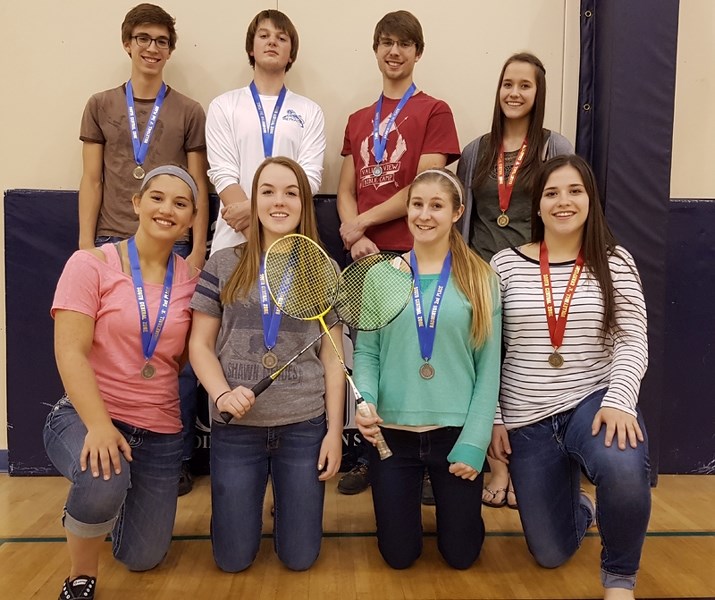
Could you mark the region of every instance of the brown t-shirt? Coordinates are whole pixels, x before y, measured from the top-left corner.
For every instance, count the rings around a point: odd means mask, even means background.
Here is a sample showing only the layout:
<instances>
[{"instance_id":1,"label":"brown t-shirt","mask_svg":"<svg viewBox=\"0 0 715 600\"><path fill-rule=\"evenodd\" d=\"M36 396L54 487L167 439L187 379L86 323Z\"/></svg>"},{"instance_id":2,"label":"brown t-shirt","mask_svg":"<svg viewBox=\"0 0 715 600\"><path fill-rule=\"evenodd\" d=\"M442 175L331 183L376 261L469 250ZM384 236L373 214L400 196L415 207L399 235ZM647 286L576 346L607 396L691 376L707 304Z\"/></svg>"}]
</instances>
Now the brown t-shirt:
<instances>
[{"instance_id":1,"label":"brown t-shirt","mask_svg":"<svg viewBox=\"0 0 715 600\"><path fill-rule=\"evenodd\" d=\"M96 236L115 236L127 238L136 232L138 222L131 203L132 195L138 191L141 181L134 178L132 172L136 166L128 120L125 89L124 84L116 88L97 93L90 98L85 108L80 129L80 141L104 145L103 194L96 230ZM199 103L168 87L150 142L148 153L143 168L147 172L160 165L169 164L187 165L187 153L205 150L205 112ZM154 99L134 99L140 137L143 136L150 113L154 105Z\"/></svg>"}]
</instances>

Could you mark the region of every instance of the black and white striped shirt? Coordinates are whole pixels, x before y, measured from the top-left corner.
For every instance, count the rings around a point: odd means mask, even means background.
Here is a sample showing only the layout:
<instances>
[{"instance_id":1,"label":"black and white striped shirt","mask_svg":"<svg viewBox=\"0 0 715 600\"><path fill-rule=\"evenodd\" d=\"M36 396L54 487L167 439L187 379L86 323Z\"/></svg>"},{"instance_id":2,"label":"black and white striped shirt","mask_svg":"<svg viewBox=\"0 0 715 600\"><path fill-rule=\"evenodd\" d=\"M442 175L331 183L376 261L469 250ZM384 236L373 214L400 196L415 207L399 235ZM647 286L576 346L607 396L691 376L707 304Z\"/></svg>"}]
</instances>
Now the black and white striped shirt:
<instances>
[{"instance_id":1,"label":"black and white striped shirt","mask_svg":"<svg viewBox=\"0 0 715 600\"><path fill-rule=\"evenodd\" d=\"M586 265L577 286L570 306L563 344L558 350L565 360L560 368L551 367L547 359L553 351L548 330L538 261L527 257L516 249L506 249L496 254L490 263L500 277L503 309L503 339L505 354L502 369L500 399L495 421L512 429L531 424L551 415L571 409L592 392L609 387L601 406L619 409L635 416L641 380L647 368L648 356L646 308L640 280L632 256L620 245L609 259L614 289L615 316L620 332L609 331L605 339L601 333L604 308L600 286ZM551 263L550 268L555 309L558 313L574 262Z\"/></svg>"}]
</instances>

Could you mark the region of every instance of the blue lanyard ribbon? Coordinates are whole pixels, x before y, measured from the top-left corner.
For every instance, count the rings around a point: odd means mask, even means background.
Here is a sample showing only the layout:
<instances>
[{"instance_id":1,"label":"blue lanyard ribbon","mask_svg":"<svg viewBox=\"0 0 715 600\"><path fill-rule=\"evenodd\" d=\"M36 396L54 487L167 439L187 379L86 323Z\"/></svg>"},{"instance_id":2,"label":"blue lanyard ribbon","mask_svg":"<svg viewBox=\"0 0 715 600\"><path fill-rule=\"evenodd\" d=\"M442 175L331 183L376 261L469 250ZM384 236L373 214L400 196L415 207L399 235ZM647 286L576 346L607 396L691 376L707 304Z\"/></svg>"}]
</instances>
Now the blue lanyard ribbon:
<instances>
[{"instance_id":1,"label":"blue lanyard ribbon","mask_svg":"<svg viewBox=\"0 0 715 600\"><path fill-rule=\"evenodd\" d=\"M413 82L410 87L405 92L398 104L391 114L386 125L383 135L380 137L379 128L384 94L381 94L377 102L373 123L373 144L376 163L379 164L383 161L387 144L388 136L399 114L416 90L416 86Z\"/></svg>"},{"instance_id":2,"label":"blue lanyard ribbon","mask_svg":"<svg viewBox=\"0 0 715 600\"><path fill-rule=\"evenodd\" d=\"M417 262L414 251L410 251L410 263L415 274L415 283L413 289L413 301L419 342L422 357L426 362L431 359L436 333L437 321L442 299L450 276L452 259L451 250L446 256L439 276L430 311L428 321L425 321L420 288L420 280Z\"/></svg>"},{"instance_id":3,"label":"blue lanyard ribbon","mask_svg":"<svg viewBox=\"0 0 715 600\"><path fill-rule=\"evenodd\" d=\"M142 140L140 142L132 85L130 79L126 85L126 100L135 161L137 165L141 166L144 162L149 148L149 143L153 133L166 93L166 86L163 82L155 100Z\"/></svg>"},{"instance_id":4,"label":"blue lanyard ribbon","mask_svg":"<svg viewBox=\"0 0 715 600\"><path fill-rule=\"evenodd\" d=\"M280 90L269 125L266 120L266 115L262 105L258 91L254 81L252 81L249 87L254 101L261 125L264 154L264 158L271 157L273 152L274 138L275 130L278 117L287 92L285 85Z\"/></svg>"},{"instance_id":5,"label":"blue lanyard ribbon","mask_svg":"<svg viewBox=\"0 0 715 600\"><path fill-rule=\"evenodd\" d=\"M276 343L282 315L278 305L274 306L270 298L266 282L264 262L261 259L259 271L259 287L261 307L261 312L263 328L263 334L264 344L267 350L272 350Z\"/></svg>"},{"instance_id":6,"label":"blue lanyard ribbon","mask_svg":"<svg viewBox=\"0 0 715 600\"><path fill-rule=\"evenodd\" d=\"M139 312L141 328L142 349L145 360L149 361L153 355L157 345L168 315L174 272L174 266L173 253L169 258L167 266L159 312L154 326L154 330L150 331L149 317L139 258L134 237L128 239L127 245L131 271Z\"/></svg>"}]
</instances>

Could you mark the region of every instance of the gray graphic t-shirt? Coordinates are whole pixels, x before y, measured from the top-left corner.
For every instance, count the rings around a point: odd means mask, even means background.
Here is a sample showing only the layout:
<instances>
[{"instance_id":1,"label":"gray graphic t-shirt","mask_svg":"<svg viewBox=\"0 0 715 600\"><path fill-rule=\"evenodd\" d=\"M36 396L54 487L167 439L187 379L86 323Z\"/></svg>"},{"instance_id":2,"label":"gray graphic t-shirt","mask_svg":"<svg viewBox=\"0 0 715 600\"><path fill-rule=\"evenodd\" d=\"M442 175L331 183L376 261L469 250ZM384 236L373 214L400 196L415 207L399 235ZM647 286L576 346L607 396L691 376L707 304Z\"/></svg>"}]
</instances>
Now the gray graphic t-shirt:
<instances>
[{"instance_id":1,"label":"gray graphic t-shirt","mask_svg":"<svg viewBox=\"0 0 715 600\"><path fill-rule=\"evenodd\" d=\"M235 269L241 251L240 247L221 249L212 255L203 270L190 305L192 309L222 320L215 349L230 388L240 385L250 388L271 372L261 364L261 358L267 350L264 344L258 283L248 297L225 306L221 305L220 294ZM239 422L234 419L231 423L252 426L276 426L299 422L319 416L324 412L324 370L318 355L321 341L317 343L287 368L271 386L258 397L254 406ZM274 351L280 366L320 334L321 329L317 321L300 321L283 315ZM212 420L221 419L212 402Z\"/></svg>"}]
</instances>

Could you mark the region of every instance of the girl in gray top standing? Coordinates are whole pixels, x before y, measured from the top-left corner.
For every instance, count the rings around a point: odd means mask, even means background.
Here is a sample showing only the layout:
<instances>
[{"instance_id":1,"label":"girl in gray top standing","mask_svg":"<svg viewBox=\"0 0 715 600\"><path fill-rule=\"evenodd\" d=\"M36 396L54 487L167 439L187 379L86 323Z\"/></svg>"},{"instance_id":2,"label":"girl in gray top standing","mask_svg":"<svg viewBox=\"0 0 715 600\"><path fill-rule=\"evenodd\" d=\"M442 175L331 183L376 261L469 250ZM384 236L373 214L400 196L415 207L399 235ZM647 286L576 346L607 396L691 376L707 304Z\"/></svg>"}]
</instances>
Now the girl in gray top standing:
<instances>
[{"instance_id":1,"label":"girl in gray top standing","mask_svg":"<svg viewBox=\"0 0 715 600\"><path fill-rule=\"evenodd\" d=\"M465 147L456 171L467 192L464 212L461 222L461 233L472 248L487 262L500 250L528 242L531 235L531 199L533 183L543 161L556 155L573 153L572 145L562 136L543 128L546 96L545 68L537 57L528 52L511 55L502 68L496 93L491 131L477 138ZM482 500L486 506L517 508L516 496L510 483L508 469L504 463L488 459L492 476L484 490Z\"/></svg>"}]
</instances>

